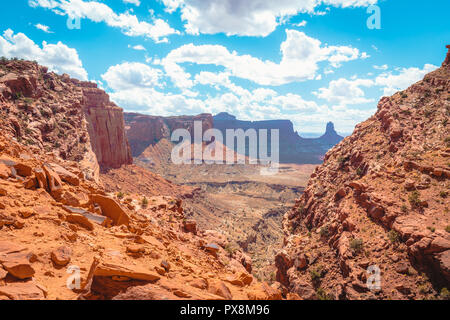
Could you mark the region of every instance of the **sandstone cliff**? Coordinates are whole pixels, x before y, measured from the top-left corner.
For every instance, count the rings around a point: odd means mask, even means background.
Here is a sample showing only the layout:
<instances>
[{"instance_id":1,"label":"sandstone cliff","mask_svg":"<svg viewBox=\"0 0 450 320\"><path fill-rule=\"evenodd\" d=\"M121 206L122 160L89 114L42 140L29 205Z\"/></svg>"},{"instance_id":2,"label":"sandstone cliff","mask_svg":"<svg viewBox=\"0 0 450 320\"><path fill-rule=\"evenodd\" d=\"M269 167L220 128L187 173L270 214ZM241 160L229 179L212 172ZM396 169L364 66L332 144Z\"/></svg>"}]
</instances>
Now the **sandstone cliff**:
<instances>
[{"instance_id":1,"label":"sandstone cliff","mask_svg":"<svg viewBox=\"0 0 450 320\"><path fill-rule=\"evenodd\" d=\"M1 124L5 134L19 142L27 144L38 153L51 152L65 160L70 160L82 163L87 177L98 178L98 172L100 168L116 168L124 164L130 164L132 160L125 134L122 110L109 101L108 95L93 83L81 82L66 75L61 76L47 72L47 68L32 62L15 60L5 60L0 62L0 86Z\"/></svg>"},{"instance_id":2,"label":"sandstone cliff","mask_svg":"<svg viewBox=\"0 0 450 320\"><path fill-rule=\"evenodd\" d=\"M193 130L194 126L194 121L202 121L203 132L213 127L212 115L208 114L202 114L195 116L185 116L165 117L144 115L135 113L125 113L126 132L131 148L133 157L137 157L149 146L163 139L170 141L172 132L177 129L182 128L188 130L193 139L194 134Z\"/></svg>"},{"instance_id":3,"label":"sandstone cliff","mask_svg":"<svg viewBox=\"0 0 450 320\"><path fill-rule=\"evenodd\" d=\"M324 163L315 170L304 193L291 211L284 216L284 227L286 235L284 250L277 255L276 262L278 268L277 279L294 292L305 298L338 299L395 299L448 298L448 290L450 283L450 224L449 220L450 138L450 76L449 53L443 65L406 90L380 100L376 114L356 127L352 135L346 138L326 154ZM366 270L370 265L380 269L381 287L371 289L366 285L372 274Z\"/></svg>"}]
</instances>

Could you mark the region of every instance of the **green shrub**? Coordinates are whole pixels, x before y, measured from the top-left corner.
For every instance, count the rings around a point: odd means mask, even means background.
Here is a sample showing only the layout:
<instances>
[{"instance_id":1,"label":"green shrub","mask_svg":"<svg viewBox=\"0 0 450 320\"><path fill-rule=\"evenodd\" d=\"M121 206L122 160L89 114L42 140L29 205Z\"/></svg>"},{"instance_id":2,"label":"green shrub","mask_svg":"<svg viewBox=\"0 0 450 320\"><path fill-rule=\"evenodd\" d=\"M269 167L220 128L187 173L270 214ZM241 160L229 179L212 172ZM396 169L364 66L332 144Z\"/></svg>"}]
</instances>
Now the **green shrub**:
<instances>
[{"instance_id":1,"label":"green shrub","mask_svg":"<svg viewBox=\"0 0 450 320\"><path fill-rule=\"evenodd\" d=\"M444 288L441 289L440 296L442 299L449 300L450 298L450 293L448 289L444 287Z\"/></svg>"},{"instance_id":2,"label":"green shrub","mask_svg":"<svg viewBox=\"0 0 450 320\"><path fill-rule=\"evenodd\" d=\"M327 293L323 288L318 288L316 292L316 297L317 295L318 300L334 300L332 296Z\"/></svg>"},{"instance_id":3,"label":"green shrub","mask_svg":"<svg viewBox=\"0 0 450 320\"><path fill-rule=\"evenodd\" d=\"M320 236L323 237L328 237L329 235L329 230L328 226L325 226L321 228L320 231Z\"/></svg>"},{"instance_id":4,"label":"green shrub","mask_svg":"<svg viewBox=\"0 0 450 320\"><path fill-rule=\"evenodd\" d=\"M420 194L417 190L413 190L409 195L408 199L410 203L413 207L417 207L419 206L421 202L420 198Z\"/></svg>"},{"instance_id":5,"label":"green shrub","mask_svg":"<svg viewBox=\"0 0 450 320\"><path fill-rule=\"evenodd\" d=\"M357 238L350 240L350 248L356 252L358 253L359 252L363 249L363 240L361 239L355 239Z\"/></svg>"},{"instance_id":6,"label":"green shrub","mask_svg":"<svg viewBox=\"0 0 450 320\"><path fill-rule=\"evenodd\" d=\"M317 267L317 268L310 270L310 275L313 282L318 282L323 276L322 268L321 267Z\"/></svg>"},{"instance_id":7,"label":"green shrub","mask_svg":"<svg viewBox=\"0 0 450 320\"><path fill-rule=\"evenodd\" d=\"M446 137L444 141L446 143L447 147L450 147L450 136L448 137Z\"/></svg>"},{"instance_id":8,"label":"green shrub","mask_svg":"<svg viewBox=\"0 0 450 320\"><path fill-rule=\"evenodd\" d=\"M356 173L358 176L362 176L363 174L363 169L359 167L356 169Z\"/></svg>"},{"instance_id":9,"label":"green shrub","mask_svg":"<svg viewBox=\"0 0 450 320\"><path fill-rule=\"evenodd\" d=\"M124 197L124 193L122 192L118 192L116 195L118 199L122 199Z\"/></svg>"},{"instance_id":10,"label":"green shrub","mask_svg":"<svg viewBox=\"0 0 450 320\"><path fill-rule=\"evenodd\" d=\"M141 202L141 207L143 208L147 208L148 204L148 200L144 195L144 197Z\"/></svg>"},{"instance_id":11,"label":"green shrub","mask_svg":"<svg viewBox=\"0 0 450 320\"><path fill-rule=\"evenodd\" d=\"M445 229L446 231L446 232L450 233L450 225L447 225Z\"/></svg>"},{"instance_id":12,"label":"green shrub","mask_svg":"<svg viewBox=\"0 0 450 320\"><path fill-rule=\"evenodd\" d=\"M444 191L441 191L439 195L440 195L441 198L446 198L448 196L448 192Z\"/></svg>"},{"instance_id":13,"label":"green shrub","mask_svg":"<svg viewBox=\"0 0 450 320\"><path fill-rule=\"evenodd\" d=\"M394 230L390 230L388 233L388 237L389 239L392 243L396 243L400 242L400 234Z\"/></svg>"}]
</instances>

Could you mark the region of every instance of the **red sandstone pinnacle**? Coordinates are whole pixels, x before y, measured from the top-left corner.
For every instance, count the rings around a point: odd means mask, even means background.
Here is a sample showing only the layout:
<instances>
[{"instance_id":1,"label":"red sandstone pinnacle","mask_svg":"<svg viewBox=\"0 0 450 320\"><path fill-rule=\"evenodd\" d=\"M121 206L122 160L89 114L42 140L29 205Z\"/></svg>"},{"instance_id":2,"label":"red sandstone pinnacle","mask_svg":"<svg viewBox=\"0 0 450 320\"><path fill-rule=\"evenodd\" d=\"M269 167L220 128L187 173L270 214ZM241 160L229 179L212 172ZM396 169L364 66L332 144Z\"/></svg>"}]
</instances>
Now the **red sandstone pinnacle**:
<instances>
[{"instance_id":1,"label":"red sandstone pinnacle","mask_svg":"<svg viewBox=\"0 0 450 320\"><path fill-rule=\"evenodd\" d=\"M448 50L447 55L443 63L442 62L442 66L446 66L450 65L450 45L446 45L446 47Z\"/></svg>"},{"instance_id":2,"label":"red sandstone pinnacle","mask_svg":"<svg viewBox=\"0 0 450 320\"><path fill-rule=\"evenodd\" d=\"M83 93L86 99L85 114L88 121L88 129L91 140L92 148L96 155L100 167L105 168L118 168L124 164L132 164L132 159L131 152L125 132L123 113L122 109L116 106L114 103L110 102L109 97L103 90L95 88L83 88Z\"/></svg>"}]
</instances>

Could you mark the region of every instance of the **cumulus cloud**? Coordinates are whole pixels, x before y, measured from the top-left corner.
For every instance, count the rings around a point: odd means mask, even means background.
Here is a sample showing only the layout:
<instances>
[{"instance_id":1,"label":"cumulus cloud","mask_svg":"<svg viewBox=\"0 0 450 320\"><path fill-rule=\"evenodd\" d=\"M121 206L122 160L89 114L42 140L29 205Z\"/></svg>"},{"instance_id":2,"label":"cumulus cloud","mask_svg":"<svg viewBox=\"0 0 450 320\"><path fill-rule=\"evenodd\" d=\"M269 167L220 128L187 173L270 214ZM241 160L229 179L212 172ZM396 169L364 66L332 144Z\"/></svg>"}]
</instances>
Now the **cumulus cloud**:
<instances>
[{"instance_id":1,"label":"cumulus cloud","mask_svg":"<svg viewBox=\"0 0 450 320\"><path fill-rule=\"evenodd\" d=\"M145 47L144 47L141 45L137 45L133 46L129 45L128 47L138 51L146 51Z\"/></svg>"},{"instance_id":2,"label":"cumulus cloud","mask_svg":"<svg viewBox=\"0 0 450 320\"><path fill-rule=\"evenodd\" d=\"M388 65L386 64L382 65L379 65L381 66L375 65L373 67L374 69L379 70L386 70L388 69Z\"/></svg>"},{"instance_id":3,"label":"cumulus cloud","mask_svg":"<svg viewBox=\"0 0 450 320\"><path fill-rule=\"evenodd\" d=\"M301 22L293 24L294 25L292 26L303 27L307 25L307 21L306 20L302 20Z\"/></svg>"},{"instance_id":4,"label":"cumulus cloud","mask_svg":"<svg viewBox=\"0 0 450 320\"><path fill-rule=\"evenodd\" d=\"M39 23L35 25L36 28L45 32L46 33L52 33L54 32L50 31L50 27Z\"/></svg>"},{"instance_id":5,"label":"cumulus cloud","mask_svg":"<svg viewBox=\"0 0 450 320\"><path fill-rule=\"evenodd\" d=\"M276 119L291 119L298 128L307 127L309 131L323 132L325 123L332 118L340 130L350 131L356 122L363 120L369 116L373 111L352 109L341 106L328 107L327 105L321 105L314 101L306 99L300 95L291 93L281 94L272 89L260 87L252 90L242 88L231 81L229 72L222 72L216 73L204 71L197 74L193 80L196 85L207 85L217 89L216 94L201 95L198 91L184 90L179 93L166 92L163 82L164 76L161 71L139 63L126 62L109 68L102 78L107 85L112 100L129 111L135 111L150 114L167 116L185 114L195 114L206 112L215 114L224 111L234 114L240 119L251 120Z\"/></svg>"},{"instance_id":6,"label":"cumulus cloud","mask_svg":"<svg viewBox=\"0 0 450 320\"><path fill-rule=\"evenodd\" d=\"M330 46L324 45L317 39L311 38L304 33L294 30L286 30L286 40L282 43L280 48L282 56L281 63L276 63L268 60L264 61L249 55L239 55L236 51L230 52L226 47L219 45L201 45L187 44L173 50L163 59L159 63L164 66L166 73L171 78L175 85L181 88L188 88L194 85L191 75L185 72L181 64L190 63L205 65L209 64L224 67L230 75L249 80L261 85L270 85L274 86L316 78L318 69L318 63L327 60L332 67L338 67L344 62L357 59L362 57L358 49L347 46Z\"/></svg>"},{"instance_id":7,"label":"cumulus cloud","mask_svg":"<svg viewBox=\"0 0 450 320\"><path fill-rule=\"evenodd\" d=\"M167 36L174 34L178 34L180 32L170 27L168 23L161 19L153 19L152 23L141 21L134 15L128 12L117 14L106 4L95 1L69 0L29 0L30 7L41 7L49 9L58 14L92 20L94 22L103 22L112 27L119 28L126 36L142 36L153 39L156 42L168 42Z\"/></svg>"},{"instance_id":8,"label":"cumulus cloud","mask_svg":"<svg viewBox=\"0 0 450 320\"><path fill-rule=\"evenodd\" d=\"M348 80L343 78L339 78L341 79L330 81L330 82L327 88L321 88L316 92L313 93L319 98L324 99L329 102L336 105L343 106L354 104L362 104L375 101L372 99L367 99L364 92L360 87L370 87L374 85L374 81L367 79L360 79Z\"/></svg>"},{"instance_id":9,"label":"cumulus cloud","mask_svg":"<svg viewBox=\"0 0 450 320\"><path fill-rule=\"evenodd\" d=\"M129 4L133 4L137 6L140 6L141 2L140 4L140 0L123 0L123 2Z\"/></svg>"},{"instance_id":10,"label":"cumulus cloud","mask_svg":"<svg viewBox=\"0 0 450 320\"><path fill-rule=\"evenodd\" d=\"M425 64L422 69L416 67L404 68L400 69L397 74L393 74L392 72L380 74L375 80L376 85L384 87L383 90L383 95L387 96L391 95L398 91L403 90L407 88L414 83L420 80L428 73L438 68L437 66L430 64Z\"/></svg>"},{"instance_id":11,"label":"cumulus cloud","mask_svg":"<svg viewBox=\"0 0 450 320\"><path fill-rule=\"evenodd\" d=\"M105 74L102 75L102 79L105 80L110 88L116 91L144 88L151 88L155 86L160 86L161 72L160 70L153 68L145 64L133 62L134 63L127 62L110 67Z\"/></svg>"},{"instance_id":12,"label":"cumulus cloud","mask_svg":"<svg viewBox=\"0 0 450 320\"><path fill-rule=\"evenodd\" d=\"M190 34L207 34L224 33L228 35L259 36L266 36L275 30L278 25L284 22L289 18L300 13L320 14L325 12L315 12L316 8L321 5L327 5L344 8L366 6L377 3L377 0L279 0L275 1L261 0L247 0L243 1L229 0L162 0L168 12L172 12L178 9L181 11L181 17L185 24L186 32Z\"/></svg>"},{"instance_id":13,"label":"cumulus cloud","mask_svg":"<svg viewBox=\"0 0 450 320\"><path fill-rule=\"evenodd\" d=\"M59 73L66 73L75 78L82 80L88 80L88 73L84 68L76 50L60 42L56 44L49 44L44 41L41 48L24 34L20 33L15 34L11 29L7 29L0 38L0 56L4 56L10 58L15 57L30 60L36 60L39 64L47 66L52 71Z\"/></svg>"}]
</instances>

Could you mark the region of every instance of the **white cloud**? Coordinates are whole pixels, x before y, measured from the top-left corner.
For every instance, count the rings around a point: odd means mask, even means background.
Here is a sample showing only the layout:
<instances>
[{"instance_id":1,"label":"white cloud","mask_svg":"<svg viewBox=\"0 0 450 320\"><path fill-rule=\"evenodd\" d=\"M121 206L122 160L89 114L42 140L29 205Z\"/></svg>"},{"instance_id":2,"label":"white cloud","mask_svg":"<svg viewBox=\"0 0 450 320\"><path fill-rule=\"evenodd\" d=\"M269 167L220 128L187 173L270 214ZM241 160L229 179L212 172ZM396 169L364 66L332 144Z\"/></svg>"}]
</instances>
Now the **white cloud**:
<instances>
[{"instance_id":1,"label":"white cloud","mask_svg":"<svg viewBox=\"0 0 450 320\"><path fill-rule=\"evenodd\" d=\"M420 80L428 73L438 68L438 67L431 64L425 64L422 69L416 67L404 68L399 70L398 74L393 74L392 72L380 74L375 80L376 85L384 87L383 90L383 95L387 96L391 95L398 91L403 90L407 88L414 83Z\"/></svg>"},{"instance_id":2,"label":"white cloud","mask_svg":"<svg viewBox=\"0 0 450 320\"><path fill-rule=\"evenodd\" d=\"M161 71L145 64L125 62L121 64L110 67L105 74L102 75L102 79L106 81L109 87L113 90L117 91L134 89L145 88L151 88L155 86L160 86Z\"/></svg>"},{"instance_id":3,"label":"white cloud","mask_svg":"<svg viewBox=\"0 0 450 320\"><path fill-rule=\"evenodd\" d=\"M366 99L364 91L359 87L370 87L374 85L374 81L367 79L359 79L349 80L342 78L336 80L330 81L328 88L320 88L318 91L313 93L319 98L324 99L329 102L336 105L343 106L354 104L362 104L375 101L372 99Z\"/></svg>"},{"instance_id":4,"label":"white cloud","mask_svg":"<svg viewBox=\"0 0 450 320\"><path fill-rule=\"evenodd\" d=\"M96 1L68 0L29 0L29 5L33 7L41 7L49 9L58 14L88 19L94 22L103 22L112 27L119 28L125 35L132 36L144 36L152 39L156 42L168 42L167 36L174 34L179 34L179 31L173 29L163 19L153 19L152 23L144 21L139 21L137 17L128 12L117 14L107 5Z\"/></svg>"},{"instance_id":5,"label":"white cloud","mask_svg":"<svg viewBox=\"0 0 450 320\"><path fill-rule=\"evenodd\" d=\"M386 70L388 69L388 65L386 64L382 65L379 65L381 66L375 65L373 67L374 69L379 70Z\"/></svg>"},{"instance_id":6,"label":"white cloud","mask_svg":"<svg viewBox=\"0 0 450 320\"><path fill-rule=\"evenodd\" d=\"M307 25L307 21L306 20L302 20L301 22L293 24L294 25L292 26L303 27Z\"/></svg>"},{"instance_id":7,"label":"white cloud","mask_svg":"<svg viewBox=\"0 0 450 320\"><path fill-rule=\"evenodd\" d=\"M84 68L76 50L67 46L61 42L54 44L49 44L44 41L41 48L24 34L20 33L15 34L11 29L7 29L0 38L0 56L21 58L29 60L36 60L39 64L47 66L52 71L59 73L66 73L75 78L82 80L88 80L88 73Z\"/></svg>"},{"instance_id":8,"label":"white cloud","mask_svg":"<svg viewBox=\"0 0 450 320\"><path fill-rule=\"evenodd\" d=\"M194 85L190 74L186 73L180 63L192 63L205 65L209 64L224 67L230 75L249 80L261 85L271 85L275 86L298 81L302 81L316 78L318 69L318 63L327 60L332 67L338 67L344 62L357 59L362 57L358 49L347 46L331 46L323 45L319 40L309 37L302 32L294 30L286 30L286 40L282 43L280 48L282 56L281 63L276 63L268 60L264 61L249 55L239 55L236 51L230 52L226 47L219 45L201 45L187 44L173 50L163 59L159 63L164 66L166 73L179 88L188 88Z\"/></svg>"},{"instance_id":9,"label":"white cloud","mask_svg":"<svg viewBox=\"0 0 450 320\"><path fill-rule=\"evenodd\" d=\"M54 32L50 31L50 27L39 23L35 25L36 28L45 32L46 33L52 33Z\"/></svg>"},{"instance_id":10,"label":"white cloud","mask_svg":"<svg viewBox=\"0 0 450 320\"><path fill-rule=\"evenodd\" d=\"M137 6L140 6L141 2L140 4L140 0L123 0L124 3L133 4Z\"/></svg>"},{"instance_id":11,"label":"white cloud","mask_svg":"<svg viewBox=\"0 0 450 320\"><path fill-rule=\"evenodd\" d=\"M367 6L371 4L377 3L377 0L279 0L275 1L261 0L247 0L243 1L229 0L161 0L165 4L167 12L172 12L180 8L182 21L186 21L185 26L187 33L192 34L207 34L224 33L228 35L266 36L275 30L278 25L284 22L289 18L300 13L320 14L326 12L315 12L315 8L323 4L342 8Z\"/></svg>"},{"instance_id":12,"label":"white cloud","mask_svg":"<svg viewBox=\"0 0 450 320\"><path fill-rule=\"evenodd\" d=\"M341 106L328 107L327 105L320 105L314 101L305 99L300 95L291 93L279 94L274 90L266 88L258 88L251 90L244 89L232 83L227 72L214 73L204 71L196 75L194 81L196 85L209 85L217 89L217 94L200 95L198 91L184 90L178 94L165 92L164 87L158 88L162 76L160 71L139 63L126 63L111 67L102 77L111 90L110 95L112 100L128 111L136 111L149 114L166 116L207 112L214 114L225 111L235 115L240 119L249 120L278 119L289 119L293 121L295 126L299 128L307 127L309 131L323 132L325 123L332 119L341 131L351 131L355 123L367 118L374 111L351 109Z\"/></svg>"},{"instance_id":13,"label":"white cloud","mask_svg":"<svg viewBox=\"0 0 450 320\"><path fill-rule=\"evenodd\" d=\"M138 51L146 51L145 47L141 45L137 45L133 46L129 45L128 47Z\"/></svg>"}]
</instances>

